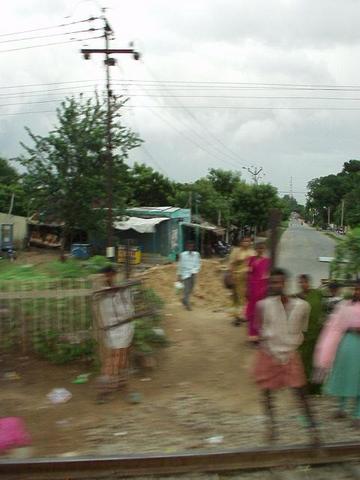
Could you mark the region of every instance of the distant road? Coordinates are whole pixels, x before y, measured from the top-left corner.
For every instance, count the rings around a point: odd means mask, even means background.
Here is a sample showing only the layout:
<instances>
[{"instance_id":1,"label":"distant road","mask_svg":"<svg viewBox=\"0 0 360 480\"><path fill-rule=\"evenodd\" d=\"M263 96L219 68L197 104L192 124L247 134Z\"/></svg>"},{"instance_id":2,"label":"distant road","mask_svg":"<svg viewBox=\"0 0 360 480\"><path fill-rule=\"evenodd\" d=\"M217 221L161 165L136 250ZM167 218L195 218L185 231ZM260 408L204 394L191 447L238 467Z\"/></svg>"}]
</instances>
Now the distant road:
<instances>
[{"instance_id":1,"label":"distant road","mask_svg":"<svg viewBox=\"0 0 360 480\"><path fill-rule=\"evenodd\" d=\"M285 268L291 273L291 292L295 291L295 285L296 276L302 273L308 273L313 279L313 285L318 286L322 278L327 278L329 274L329 264L319 262L319 256L330 257L334 256L334 251L336 242L322 233L311 228L306 225L302 225L298 222L292 221L289 227L283 235L280 242L278 266Z\"/></svg>"}]
</instances>

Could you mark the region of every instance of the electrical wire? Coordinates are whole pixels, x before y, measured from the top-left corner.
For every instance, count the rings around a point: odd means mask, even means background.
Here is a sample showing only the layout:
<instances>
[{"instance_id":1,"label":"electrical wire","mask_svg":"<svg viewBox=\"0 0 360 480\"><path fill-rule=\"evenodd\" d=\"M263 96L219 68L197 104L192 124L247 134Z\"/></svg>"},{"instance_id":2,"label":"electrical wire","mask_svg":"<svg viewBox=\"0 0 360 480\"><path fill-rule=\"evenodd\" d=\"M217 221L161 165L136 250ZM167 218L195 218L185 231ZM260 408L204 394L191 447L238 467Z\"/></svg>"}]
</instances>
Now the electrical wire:
<instances>
[{"instance_id":1,"label":"electrical wire","mask_svg":"<svg viewBox=\"0 0 360 480\"><path fill-rule=\"evenodd\" d=\"M202 123L190 110L186 107L175 97L173 97L177 103L181 107L182 107L188 117L189 117L203 130L204 130L211 139L220 145L221 149L217 148L217 149L221 154L226 156L230 158L234 162L239 162L239 160L246 162L240 158L238 154L234 153L229 147L212 132L205 126ZM156 77L150 69L142 62L146 69L153 78L157 81Z\"/></svg>"},{"instance_id":2,"label":"electrical wire","mask_svg":"<svg viewBox=\"0 0 360 480\"><path fill-rule=\"evenodd\" d=\"M0 41L0 44L18 42L33 40L38 39L54 37L59 36L71 35L76 34L95 31L102 30L102 28L88 28L90 29L86 29L74 31L59 33L50 34L30 37L17 39L12 39L8 40Z\"/></svg>"},{"instance_id":3,"label":"electrical wire","mask_svg":"<svg viewBox=\"0 0 360 480\"><path fill-rule=\"evenodd\" d=\"M62 85L76 83L86 83L96 81L100 81L98 80L72 80L74 81L56 82L32 84L26 84L18 85L20 84L15 85L5 86L0 86L0 89L11 89L15 88L36 87L40 87L56 85Z\"/></svg>"},{"instance_id":4,"label":"electrical wire","mask_svg":"<svg viewBox=\"0 0 360 480\"><path fill-rule=\"evenodd\" d=\"M53 110L43 110L41 111L27 111L23 112L7 113L0 113L0 116L14 116L18 115L35 114L51 113L55 114L57 112Z\"/></svg>"},{"instance_id":5,"label":"electrical wire","mask_svg":"<svg viewBox=\"0 0 360 480\"><path fill-rule=\"evenodd\" d=\"M25 47L21 47L12 49L4 50L0 50L0 53L5 53L23 50L33 49L36 48L47 47L57 45L61 45L71 43L81 42L89 40L99 39L104 37L102 35L100 36L91 37L79 39L72 39L67 41L61 42L47 43L49 44L34 45Z\"/></svg>"},{"instance_id":6,"label":"electrical wire","mask_svg":"<svg viewBox=\"0 0 360 480\"><path fill-rule=\"evenodd\" d=\"M303 107L279 106L257 107L253 107L235 106L231 105L227 106L223 105L187 105L186 108L193 109L217 109L240 110L250 110L248 111L257 110L302 110L306 111L307 110L312 111L316 110L321 111L356 111L360 110L360 107L319 107ZM150 109L154 108L171 109L175 109L184 108L179 106L169 105L140 105L126 106L125 104L124 108L139 108Z\"/></svg>"},{"instance_id":7,"label":"electrical wire","mask_svg":"<svg viewBox=\"0 0 360 480\"><path fill-rule=\"evenodd\" d=\"M100 17L89 17L89 18L77 21L69 22L66 23L53 26L42 27L34 29L20 31L16 32L0 34L0 37L3 37L17 35L35 32L40 31L65 27L81 23L90 22L95 20L99 18Z\"/></svg>"}]
</instances>

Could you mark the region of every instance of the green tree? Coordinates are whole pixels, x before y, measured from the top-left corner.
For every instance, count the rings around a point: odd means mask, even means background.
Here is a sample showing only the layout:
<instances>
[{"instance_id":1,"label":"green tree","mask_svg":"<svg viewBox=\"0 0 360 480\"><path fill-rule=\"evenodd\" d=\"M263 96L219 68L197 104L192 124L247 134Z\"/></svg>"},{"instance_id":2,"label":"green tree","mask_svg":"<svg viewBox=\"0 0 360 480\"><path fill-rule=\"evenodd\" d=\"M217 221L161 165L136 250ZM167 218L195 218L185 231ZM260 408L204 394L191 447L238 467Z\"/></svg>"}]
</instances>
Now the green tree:
<instances>
[{"instance_id":1,"label":"green tree","mask_svg":"<svg viewBox=\"0 0 360 480\"><path fill-rule=\"evenodd\" d=\"M0 212L5 213L9 212L13 194L14 196L13 208L12 213L19 215L26 215L26 199L21 176L15 168L11 166L9 162L5 159L0 157Z\"/></svg>"},{"instance_id":2,"label":"green tree","mask_svg":"<svg viewBox=\"0 0 360 480\"><path fill-rule=\"evenodd\" d=\"M106 148L106 104L98 97L86 100L81 94L79 98L70 97L63 101L57 111L57 126L46 136L39 136L27 130L33 145L22 144L26 154L19 158L19 162L26 168L25 187L29 198L33 199L32 207L42 212L47 216L65 222L65 234L75 228L91 231L102 231L104 225L107 189ZM113 116L112 139L114 151L113 162L114 207L121 210L128 195L128 168L124 162L128 156L128 152L140 144L140 139L120 122L121 110L125 100L120 99L113 103Z\"/></svg>"},{"instance_id":3,"label":"green tree","mask_svg":"<svg viewBox=\"0 0 360 480\"><path fill-rule=\"evenodd\" d=\"M233 194L234 190L241 182L241 178L240 173L221 169L210 169L207 178L210 182L216 191L221 195L226 198L230 198Z\"/></svg>"},{"instance_id":4,"label":"green tree","mask_svg":"<svg viewBox=\"0 0 360 480\"><path fill-rule=\"evenodd\" d=\"M130 203L137 206L166 206L170 204L174 195L174 183L169 179L160 173L154 170L148 165L135 163L133 167L129 172L129 185L131 193Z\"/></svg>"}]
</instances>

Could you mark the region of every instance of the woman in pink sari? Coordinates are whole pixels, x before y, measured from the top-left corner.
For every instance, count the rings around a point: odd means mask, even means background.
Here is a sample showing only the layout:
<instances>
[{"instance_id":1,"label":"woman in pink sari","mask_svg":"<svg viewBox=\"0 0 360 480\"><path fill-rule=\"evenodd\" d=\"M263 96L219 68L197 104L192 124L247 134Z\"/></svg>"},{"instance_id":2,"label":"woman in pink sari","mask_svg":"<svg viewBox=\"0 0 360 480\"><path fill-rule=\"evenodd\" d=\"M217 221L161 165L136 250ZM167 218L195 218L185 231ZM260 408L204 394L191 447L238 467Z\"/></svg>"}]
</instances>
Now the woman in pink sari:
<instances>
[{"instance_id":1,"label":"woman in pink sari","mask_svg":"<svg viewBox=\"0 0 360 480\"><path fill-rule=\"evenodd\" d=\"M270 271L270 258L265 256L266 249L265 242L258 242L255 247L256 255L249 258L248 262L247 297L246 318L248 322L248 340L251 342L258 342L259 336L259 327L256 321L256 306L257 302L265 298L268 290L268 282Z\"/></svg>"}]
</instances>

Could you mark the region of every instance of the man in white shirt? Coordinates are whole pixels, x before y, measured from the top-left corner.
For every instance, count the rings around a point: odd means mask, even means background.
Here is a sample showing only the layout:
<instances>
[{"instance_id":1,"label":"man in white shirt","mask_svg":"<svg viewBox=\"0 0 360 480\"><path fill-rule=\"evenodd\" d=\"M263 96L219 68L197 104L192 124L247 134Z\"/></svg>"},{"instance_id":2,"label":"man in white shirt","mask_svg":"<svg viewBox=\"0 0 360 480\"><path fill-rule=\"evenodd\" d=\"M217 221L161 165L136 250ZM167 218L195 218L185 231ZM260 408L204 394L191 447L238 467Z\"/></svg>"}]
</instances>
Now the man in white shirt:
<instances>
[{"instance_id":1,"label":"man in white shirt","mask_svg":"<svg viewBox=\"0 0 360 480\"><path fill-rule=\"evenodd\" d=\"M189 241L186 245L186 250L180 254L178 266L178 276L184 287L183 292L183 299L182 301L187 310L191 310L190 300L190 296L195 286L196 276L199 272L201 267L201 258L199 253L194 250L195 246L193 242Z\"/></svg>"},{"instance_id":2,"label":"man in white shirt","mask_svg":"<svg viewBox=\"0 0 360 480\"><path fill-rule=\"evenodd\" d=\"M314 444L319 443L316 426L306 393L306 379L301 358L297 350L304 340L304 333L307 329L310 310L309 304L301 299L287 296L285 290L287 275L284 270L277 268L272 271L270 281L271 295L258 303L256 316L260 330L260 345L256 357L254 373L256 382L262 391L267 415L270 421L269 430L269 441L276 439L273 403L273 391L286 387L292 388L304 411L310 427Z\"/></svg>"}]
</instances>

